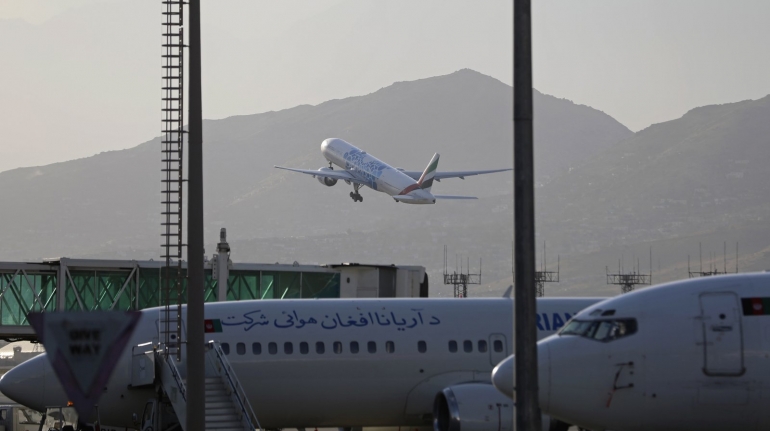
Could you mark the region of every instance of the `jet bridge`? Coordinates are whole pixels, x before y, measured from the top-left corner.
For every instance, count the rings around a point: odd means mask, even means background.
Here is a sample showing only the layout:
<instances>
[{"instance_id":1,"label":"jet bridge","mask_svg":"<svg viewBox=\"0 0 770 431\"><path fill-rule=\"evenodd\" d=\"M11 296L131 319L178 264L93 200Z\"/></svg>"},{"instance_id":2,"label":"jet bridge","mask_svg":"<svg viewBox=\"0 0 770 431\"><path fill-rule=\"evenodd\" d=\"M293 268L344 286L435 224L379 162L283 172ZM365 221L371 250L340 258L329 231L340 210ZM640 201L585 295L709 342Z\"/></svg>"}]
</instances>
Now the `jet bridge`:
<instances>
[{"instance_id":1,"label":"jet bridge","mask_svg":"<svg viewBox=\"0 0 770 431\"><path fill-rule=\"evenodd\" d=\"M164 305L161 296L162 271L166 262L149 260L109 260L57 258L34 262L0 262L0 339L13 340L36 340L35 335L26 318L28 312L54 311L137 310ZM206 302L270 299L377 297L426 297L428 290L427 275L423 266L362 264L352 263L316 265L290 264L232 263L228 245L220 242L217 253L205 262L205 288L204 297ZM182 284L182 295L186 298L186 283ZM186 263L182 261L182 270L186 275Z\"/></svg>"}]
</instances>

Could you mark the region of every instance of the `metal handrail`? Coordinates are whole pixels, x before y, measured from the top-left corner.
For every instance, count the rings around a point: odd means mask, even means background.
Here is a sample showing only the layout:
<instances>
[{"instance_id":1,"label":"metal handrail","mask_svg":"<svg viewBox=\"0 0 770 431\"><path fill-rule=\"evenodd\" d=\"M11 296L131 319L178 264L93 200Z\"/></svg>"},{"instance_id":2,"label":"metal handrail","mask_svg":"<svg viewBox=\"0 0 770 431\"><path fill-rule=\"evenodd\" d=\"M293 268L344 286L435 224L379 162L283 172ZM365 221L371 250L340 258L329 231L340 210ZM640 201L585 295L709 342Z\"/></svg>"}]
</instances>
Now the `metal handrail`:
<instances>
[{"instance_id":1,"label":"metal handrail","mask_svg":"<svg viewBox=\"0 0 770 431\"><path fill-rule=\"evenodd\" d=\"M232 389L232 395L235 399L240 407L242 413L250 429L263 429L256 416L235 373L221 348L220 342L212 341L208 341L209 349L214 352L221 367L221 371ZM254 425L256 422L256 428Z\"/></svg>"},{"instance_id":2,"label":"metal handrail","mask_svg":"<svg viewBox=\"0 0 770 431\"><path fill-rule=\"evenodd\" d=\"M174 360L172 356L168 355L164 355L164 361L167 363L178 388L183 399L186 403L186 387L182 378L175 364L174 365Z\"/></svg>"}]
</instances>

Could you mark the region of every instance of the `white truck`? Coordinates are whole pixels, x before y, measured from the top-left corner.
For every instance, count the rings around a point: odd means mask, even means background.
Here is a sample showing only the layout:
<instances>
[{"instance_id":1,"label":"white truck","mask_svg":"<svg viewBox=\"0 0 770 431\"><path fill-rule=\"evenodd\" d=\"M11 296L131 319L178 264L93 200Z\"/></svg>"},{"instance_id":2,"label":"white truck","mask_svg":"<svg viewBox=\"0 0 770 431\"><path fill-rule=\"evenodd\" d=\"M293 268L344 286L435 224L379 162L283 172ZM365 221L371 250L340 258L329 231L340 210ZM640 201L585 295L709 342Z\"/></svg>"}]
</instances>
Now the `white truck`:
<instances>
[{"instance_id":1,"label":"white truck","mask_svg":"<svg viewBox=\"0 0 770 431\"><path fill-rule=\"evenodd\" d=\"M42 423L43 414L36 411L20 405L0 405L0 431L39 431ZM45 431L49 430L46 427Z\"/></svg>"}]
</instances>

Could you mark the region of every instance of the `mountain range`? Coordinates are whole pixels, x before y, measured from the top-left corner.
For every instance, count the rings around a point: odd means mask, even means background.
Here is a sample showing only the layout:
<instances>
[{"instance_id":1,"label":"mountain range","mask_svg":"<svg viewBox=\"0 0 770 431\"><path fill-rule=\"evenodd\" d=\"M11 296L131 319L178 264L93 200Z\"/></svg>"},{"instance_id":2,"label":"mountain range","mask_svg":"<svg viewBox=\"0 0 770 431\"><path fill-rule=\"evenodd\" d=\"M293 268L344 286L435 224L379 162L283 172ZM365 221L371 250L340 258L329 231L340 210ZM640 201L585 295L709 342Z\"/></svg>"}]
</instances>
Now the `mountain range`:
<instances>
[{"instance_id":1,"label":"mountain range","mask_svg":"<svg viewBox=\"0 0 770 431\"><path fill-rule=\"evenodd\" d=\"M446 202L424 207L401 206L384 196L363 190L365 203L353 203L344 184L328 188L305 176L273 169L273 165L315 169L325 165L319 146L324 138L340 137L392 164L410 170L422 170L434 152L442 153L439 170L499 168L512 166L512 88L490 77L466 69L447 75L393 84L370 94L272 112L204 121L204 164L206 245L214 245L220 227L227 227L235 261L276 262L365 262L424 264L435 281L443 270L443 245L448 245L453 267L455 254L465 256L472 264L482 257L484 285L472 291L479 295L499 294L511 281L512 177L505 173L437 183L433 191L444 194L473 194L482 198L475 202ZM698 241L721 254L723 241L741 243L740 270L759 269L770 263L767 252L768 177L770 98L697 108L680 118L634 133L600 110L535 92L535 159L538 241L547 245L549 270L560 255L561 282L546 289L552 294L594 295L615 293L618 288L604 284L604 266L615 267L620 256L627 262L647 262L648 250L652 245L656 281L686 277L686 255L696 253ZM0 249L1 260L31 260L56 256L148 259L160 256L160 145L158 137L133 148L45 166L0 172L0 196L6 204ZM432 282L432 295L446 295L451 289Z\"/></svg>"}]
</instances>

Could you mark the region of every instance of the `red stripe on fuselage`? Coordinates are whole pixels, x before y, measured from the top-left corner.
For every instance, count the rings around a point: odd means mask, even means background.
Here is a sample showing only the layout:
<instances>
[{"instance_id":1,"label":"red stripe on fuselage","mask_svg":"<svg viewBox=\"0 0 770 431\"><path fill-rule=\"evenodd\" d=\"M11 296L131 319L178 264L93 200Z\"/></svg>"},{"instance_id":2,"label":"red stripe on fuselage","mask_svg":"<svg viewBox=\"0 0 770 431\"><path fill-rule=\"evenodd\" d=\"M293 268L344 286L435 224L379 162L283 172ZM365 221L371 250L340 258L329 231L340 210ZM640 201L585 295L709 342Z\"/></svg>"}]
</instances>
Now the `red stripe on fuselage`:
<instances>
[{"instance_id":1,"label":"red stripe on fuselage","mask_svg":"<svg viewBox=\"0 0 770 431\"><path fill-rule=\"evenodd\" d=\"M404 189L398 194L401 195L405 195L415 190L420 188L420 185L418 184L412 184Z\"/></svg>"}]
</instances>

